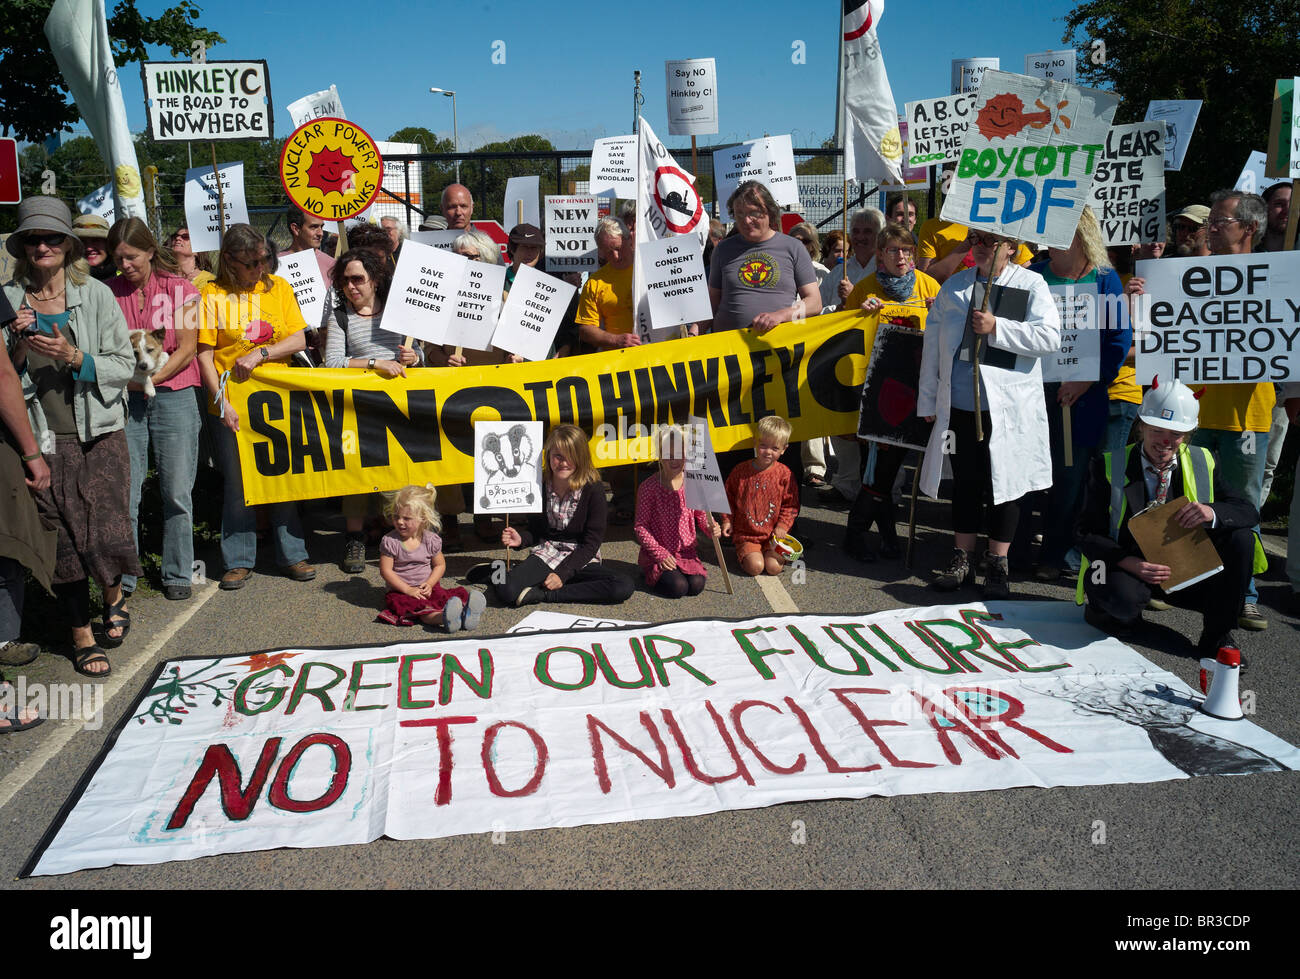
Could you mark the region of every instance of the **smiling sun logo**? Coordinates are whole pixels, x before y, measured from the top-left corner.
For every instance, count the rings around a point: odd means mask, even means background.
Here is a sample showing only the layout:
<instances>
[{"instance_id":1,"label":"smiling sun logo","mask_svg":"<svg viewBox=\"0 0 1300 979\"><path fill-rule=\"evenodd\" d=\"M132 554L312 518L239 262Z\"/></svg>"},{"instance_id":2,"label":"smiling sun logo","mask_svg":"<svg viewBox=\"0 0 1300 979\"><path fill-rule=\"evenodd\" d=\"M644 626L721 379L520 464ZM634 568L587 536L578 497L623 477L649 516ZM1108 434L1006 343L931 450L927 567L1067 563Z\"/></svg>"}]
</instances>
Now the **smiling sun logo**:
<instances>
[{"instance_id":1,"label":"smiling sun logo","mask_svg":"<svg viewBox=\"0 0 1300 979\"><path fill-rule=\"evenodd\" d=\"M308 186L327 194L334 192L342 194L351 193L355 185L355 170L352 158L334 148L326 148L316 153L307 168Z\"/></svg>"}]
</instances>

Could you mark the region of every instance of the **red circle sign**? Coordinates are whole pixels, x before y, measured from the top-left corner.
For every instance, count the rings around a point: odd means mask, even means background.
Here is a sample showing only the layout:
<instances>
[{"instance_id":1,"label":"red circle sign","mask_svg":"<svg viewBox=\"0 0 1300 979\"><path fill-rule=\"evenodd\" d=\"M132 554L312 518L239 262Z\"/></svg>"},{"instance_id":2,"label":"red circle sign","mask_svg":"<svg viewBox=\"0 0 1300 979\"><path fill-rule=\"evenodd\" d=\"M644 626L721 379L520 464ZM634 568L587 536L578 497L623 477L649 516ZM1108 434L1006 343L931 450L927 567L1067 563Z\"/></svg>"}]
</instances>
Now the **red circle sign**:
<instances>
[{"instance_id":1,"label":"red circle sign","mask_svg":"<svg viewBox=\"0 0 1300 979\"><path fill-rule=\"evenodd\" d=\"M677 234L685 234L695 229L700 222L704 213L702 199L687 174L676 166L666 165L656 169L654 184L654 198L668 228ZM689 215L683 223L674 223L672 214ZM684 187L684 191L676 186L680 182ZM695 202L692 208L691 199Z\"/></svg>"}]
</instances>

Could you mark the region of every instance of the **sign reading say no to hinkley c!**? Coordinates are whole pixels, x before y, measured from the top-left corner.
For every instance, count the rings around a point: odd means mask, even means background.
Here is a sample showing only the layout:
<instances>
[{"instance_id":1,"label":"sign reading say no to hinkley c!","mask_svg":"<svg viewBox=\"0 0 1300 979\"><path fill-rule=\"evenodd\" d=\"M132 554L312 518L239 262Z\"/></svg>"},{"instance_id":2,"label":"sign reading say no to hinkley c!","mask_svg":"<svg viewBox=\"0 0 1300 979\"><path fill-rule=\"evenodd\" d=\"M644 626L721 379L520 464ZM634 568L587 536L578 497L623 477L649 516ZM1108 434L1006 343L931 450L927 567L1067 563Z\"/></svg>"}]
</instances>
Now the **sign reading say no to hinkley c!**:
<instances>
[{"instance_id":1,"label":"sign reading say no to hinkley c!","mask_svg":"<svg viewBox=\"0 0 1300 979\"><path fill-rule=\"evenodd\" d=\"M669 135L693 135L716 134L718 129L716 66L713 58L665 61Z\"/></svg>"}]
</instances>

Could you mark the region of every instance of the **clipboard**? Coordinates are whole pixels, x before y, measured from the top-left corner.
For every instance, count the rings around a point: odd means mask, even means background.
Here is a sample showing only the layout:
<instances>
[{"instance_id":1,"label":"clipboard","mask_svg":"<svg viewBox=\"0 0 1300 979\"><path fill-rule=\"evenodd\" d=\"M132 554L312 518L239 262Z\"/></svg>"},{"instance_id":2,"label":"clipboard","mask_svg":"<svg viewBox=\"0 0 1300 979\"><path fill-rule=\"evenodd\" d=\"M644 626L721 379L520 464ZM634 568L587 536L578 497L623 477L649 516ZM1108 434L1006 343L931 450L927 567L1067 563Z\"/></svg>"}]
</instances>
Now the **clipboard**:
<instances>
[{"instance_id":1,"label":"clipboard","mask_svg":"<svg viewBox=\"0 0 1300 979\"><path fill-rule=\"evenodd\" d=\"M1223 570L1220 558L1204 527L1184 528L1175 522L1174 517L1189 501L1185 494L1163 504L1150 506L1129 520L1128 527L1147 562L1168 566L1171 570L1171 576L1162 589L1171 594L1204 580Z\"/></svg>"}]
</instances>

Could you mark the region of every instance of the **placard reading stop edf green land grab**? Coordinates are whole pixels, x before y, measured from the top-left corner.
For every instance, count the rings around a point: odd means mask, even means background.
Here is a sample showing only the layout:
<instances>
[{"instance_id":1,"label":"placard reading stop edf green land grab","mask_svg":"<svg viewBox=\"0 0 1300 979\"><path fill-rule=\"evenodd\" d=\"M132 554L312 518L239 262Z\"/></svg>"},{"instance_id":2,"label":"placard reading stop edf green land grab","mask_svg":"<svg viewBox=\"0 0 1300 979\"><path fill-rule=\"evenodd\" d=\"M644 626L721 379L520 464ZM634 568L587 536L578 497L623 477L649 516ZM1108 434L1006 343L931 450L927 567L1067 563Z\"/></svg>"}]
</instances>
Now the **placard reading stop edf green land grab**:
<instances>
[{"instance_id":1,"label":"placard reading stop edf green land grab","mask_svg":"<svg viewBox=\"0 0 1300 979\"><path fill-rule=\"evenodd\" d=\"M1083 207L1088 201L1092 182L1119 99L1115 94L1036 78L991 70L984 73L972 123L966 133L951 188L940 217L968 227L1061 248L1069 248Z\"/></svg>"}]
</instances>

